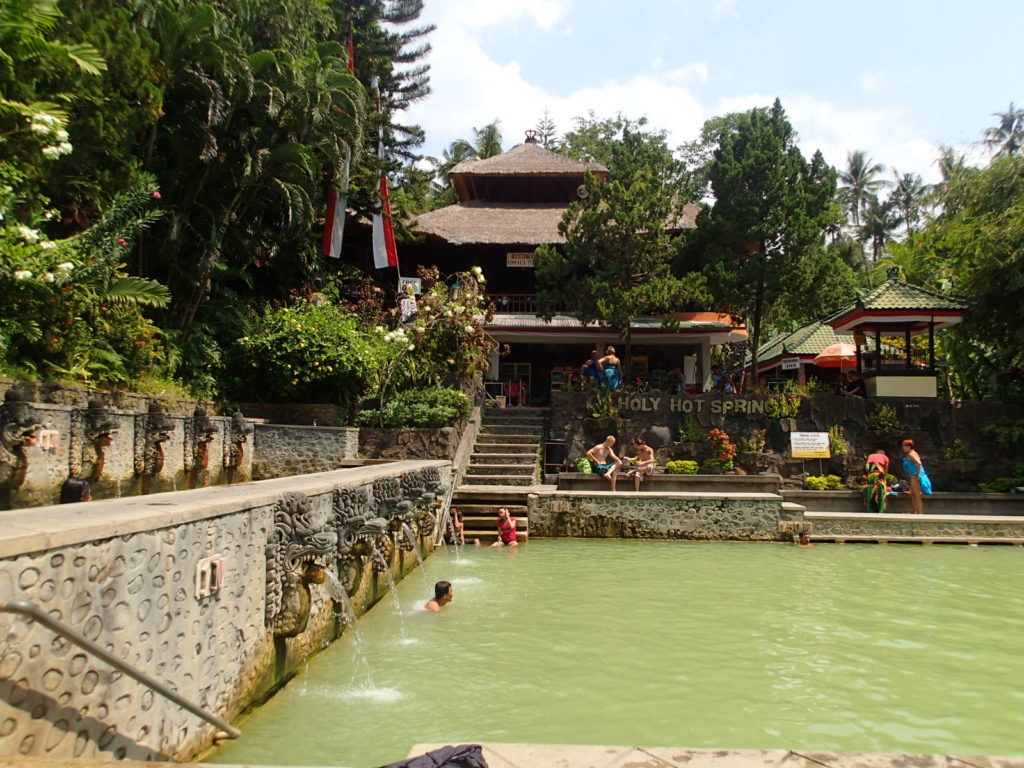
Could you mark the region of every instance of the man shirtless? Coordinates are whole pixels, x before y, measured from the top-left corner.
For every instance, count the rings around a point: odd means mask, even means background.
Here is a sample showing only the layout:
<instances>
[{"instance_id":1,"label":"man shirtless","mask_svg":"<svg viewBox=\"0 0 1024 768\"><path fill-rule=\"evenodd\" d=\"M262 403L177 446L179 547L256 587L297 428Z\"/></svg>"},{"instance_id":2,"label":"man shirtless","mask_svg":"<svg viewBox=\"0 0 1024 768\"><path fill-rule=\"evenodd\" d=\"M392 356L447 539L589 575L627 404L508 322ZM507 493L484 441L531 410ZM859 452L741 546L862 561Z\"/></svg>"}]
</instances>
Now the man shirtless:
<instances>
[{"instance_id":1,"label":"man shirtless","mask_svg":"<svg viewBox=\"0 0 1024 768\"><path fill-rule=\"evenodd\" d=\"M453 589L451 583L447 581L439 581L435 583L434 593L434 597L426 603L425 608L428 611L440 613L442 607L451 601L453 597Z\"/></svg>"},{"instance_id":2,"label":"man shirtless","mask_svg":"<svg viewBox=\"0 0 1024 768\"><path fill-rule=\"evenodd\" d=\"M603 442L588 450L586 455L597 464L597 468L604 478L609 480L612 492L616 491L617 473L623 462L612 449L617 439L613 436L608 436Z\"/></svg>"},{"instance_id":3,"label":"man shirtless","mask_svg":"<svg viewBox=\"0 0 1024 768\"><path fill-rule=\"evenodd\" d=\"M631 468L626 474L627 478L632 477L634 481L635 491L639 492L642 481L653 473L655 462L654 450L640 437L635 439L635 446L636 456L632 457L623 457L624 461L634 461L638 462L636 467Z\"/></svg>"}]
</instances>

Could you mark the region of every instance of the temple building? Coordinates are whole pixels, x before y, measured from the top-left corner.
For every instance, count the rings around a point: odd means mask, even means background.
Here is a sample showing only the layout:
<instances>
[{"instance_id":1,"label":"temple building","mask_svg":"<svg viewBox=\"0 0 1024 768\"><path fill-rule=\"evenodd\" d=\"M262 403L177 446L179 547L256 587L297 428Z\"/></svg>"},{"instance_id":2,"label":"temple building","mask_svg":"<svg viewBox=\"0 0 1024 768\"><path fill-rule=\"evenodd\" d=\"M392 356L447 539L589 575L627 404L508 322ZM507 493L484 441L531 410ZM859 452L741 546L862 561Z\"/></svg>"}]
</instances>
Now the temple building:
<instances>
[{"instance_id":1,"label":"temple building","mask_svg":"<svg viewBox=\"0 0 1024 768\"><path fill-rule=\"evenodd\" d=\"M609 171L600 164L575 161L544 148L528 133L526 141L501 155L457 164L450 173L459 202L418 216L410 227L423 241L402 245L402 262L437 266L445 274L480 266L486 275L488 292L497 307L486 329L500 346L508 345L507 353L492 360L488 388L496 394L508 394L522 404L545 403L552 389L566 388L595 348L603 355L605 347L613 344L622 358L621 332L593 323L586 325L568 314L558 314L546 321L535 313L534 251L539 245L565 243L557 227L568 206L586 193L584 184L587 172L603 178ZM658 317L639 317L632 324L632 373L659 382L666 372L678 366L683 371L687 389L701 392L710 376L710 346L746 339L746 330L727 315L704 312L677 315L678 327L667 331ZM686 204L679 228L695 228L698 206Z\"/></svg>"}]
</instances>

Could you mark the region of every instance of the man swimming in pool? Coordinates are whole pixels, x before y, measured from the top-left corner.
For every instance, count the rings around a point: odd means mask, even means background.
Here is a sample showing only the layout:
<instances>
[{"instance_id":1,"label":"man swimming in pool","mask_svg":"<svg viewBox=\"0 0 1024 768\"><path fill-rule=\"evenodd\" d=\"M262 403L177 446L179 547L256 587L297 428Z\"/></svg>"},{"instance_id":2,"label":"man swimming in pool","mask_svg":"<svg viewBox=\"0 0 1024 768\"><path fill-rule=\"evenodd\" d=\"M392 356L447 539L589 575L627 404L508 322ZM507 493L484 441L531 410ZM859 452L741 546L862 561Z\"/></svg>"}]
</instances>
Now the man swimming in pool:
<instances>
[{"instance_id":1,"label":"man swimming in pool","mask_svg":"<svg viewBox=\"0 0 1024 768\"><path fill-rule=\"evenodd\" d=\"M453 597L453 591L452 584L447 581L439 581L435 583L434 592L434 597L426 603L425 608L429 611L439 613L442 607L451 601Z\"/></svg>"},{"instance_id":2,"label":"man swimming in pool","mask_svg":"<svg viewBox=\"0 0 1024 768\"><path fill-rule=\"evenodd\" d=\"M613 447L616 441L615 437L609 435L604 441L587 451L587 457L596 463L598 471L605 479L609 480L612 492L616 491L617 473L622 464L622 460L615 454Z\"/></svg>"}]
</instances>

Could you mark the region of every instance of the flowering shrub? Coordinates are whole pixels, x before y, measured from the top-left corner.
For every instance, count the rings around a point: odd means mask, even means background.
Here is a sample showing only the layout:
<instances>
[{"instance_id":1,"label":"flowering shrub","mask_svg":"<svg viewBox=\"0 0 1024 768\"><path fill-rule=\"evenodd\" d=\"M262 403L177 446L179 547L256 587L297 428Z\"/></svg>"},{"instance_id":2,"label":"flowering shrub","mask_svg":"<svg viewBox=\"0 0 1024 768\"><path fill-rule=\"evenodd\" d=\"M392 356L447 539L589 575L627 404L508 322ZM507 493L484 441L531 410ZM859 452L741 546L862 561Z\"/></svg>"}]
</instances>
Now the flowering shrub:
<instances>
[{"instance_id":1,"label":"flowering shrub","mask_svg":"<svg viewBox=\"0 0 1024 768\"><path fill-rule=\"evenodd\" d=\"M883 431L897 429L899 428L899 423L894 406L882 404L876 406L872 413L868 414L865 418L865 423L868 428L873 431Z\"/></svg>"},{"instance_id":2,"label":"flowering shrub","mask_svg":"<svg viewBox=\"0 0 1024 768\"><path fill-rule=\"evenodd\" d=\"M698 465L696 461L686 460L674 460L666 463L666 474L673 474L693 475L697 473L698 469Z\"/></svg>"},{"instance_id":3,"label":"flowering shrub","mask_svg":"<svg viewBox=\"0 0 1024 768\"><path fill-rule=\"evenodd\" d=\"M791 418L797 416L802 402L802 397L792 392L775 392L769 395L765 403L765 413L766 417L775 419L786 418Z\"/></svg>"},{"instance_id":4,"label":"flowering shrub","mask_svg":"<svg viewBox=\"0 0 1024 768\"><path fill-rule=\"evenodd\" d=\"M844 486L841 477L834 475L829 475L825 476L808 476L804 481L804 489L817 491L834 490L843 490Z\"/></svg>"},{"instance_id":5,"label":"flowering shrub","mask_svg":"<svg viewBox=\"0 0 1024 768\"><path fill-rule=\"evenodd\" d=\"M677 438L679 442L690 443L696 443L700 441L703 436L702 430L693 417L688 416L679 423L677 434Z\"/></svg>"},{"instance_id":6,"label":"flowering shrub","mask_svg":"<svg viewBox=\"0 0 1024 768\"><path fill-rule=\"evenodd\" d=\"M589 403L590 413L593 418L597 418L614 417L618 416L618 410L615 395L603 388L599 388L594 390Z\"/></svg>"},{"instance_id":7,"label":"flowering shrub","mask_svg":"<svg viewBox=\"0 0 1024 768\"><path fill-rule=\"evenodd\" d=\"M714 428L707 433L707 437L712 449L712 457L706 461L703 466L707 468L719 468L725 470L733 470L733 461L737 447L731 440L728 434L722 430Z\"/></svg>"}]
</instances>

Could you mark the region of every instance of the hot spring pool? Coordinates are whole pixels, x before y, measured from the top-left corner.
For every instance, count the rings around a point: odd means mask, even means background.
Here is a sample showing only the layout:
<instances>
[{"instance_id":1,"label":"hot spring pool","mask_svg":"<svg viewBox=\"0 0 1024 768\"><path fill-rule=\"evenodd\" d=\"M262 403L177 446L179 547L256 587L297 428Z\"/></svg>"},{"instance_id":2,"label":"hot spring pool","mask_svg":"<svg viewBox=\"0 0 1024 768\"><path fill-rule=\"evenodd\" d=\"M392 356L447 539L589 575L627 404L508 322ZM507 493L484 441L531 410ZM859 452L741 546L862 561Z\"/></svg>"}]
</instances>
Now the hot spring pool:
<instances>
[{"instance_id":1,"label":"hot spring pool","mask_svg":"<svg viewBox=\"0 0 1024 768\"><path fill-rule=\"evenodd\" d=\"M359 648L351 633L314 659L289 685L242 724L243 737L208 759L216 762L369 767L401 759L416 742L522 742L741 748L771 748L1010 755L1024 752L1024 550L1015 547L819 546L807 550L781 544L550 540L512 549L468 548L457 556L441 550L398 586L398 604L387 597L359 621ZM454 582L454 600L439 616L422 611L435 579Z\"/></svg>"}]
</instances>

